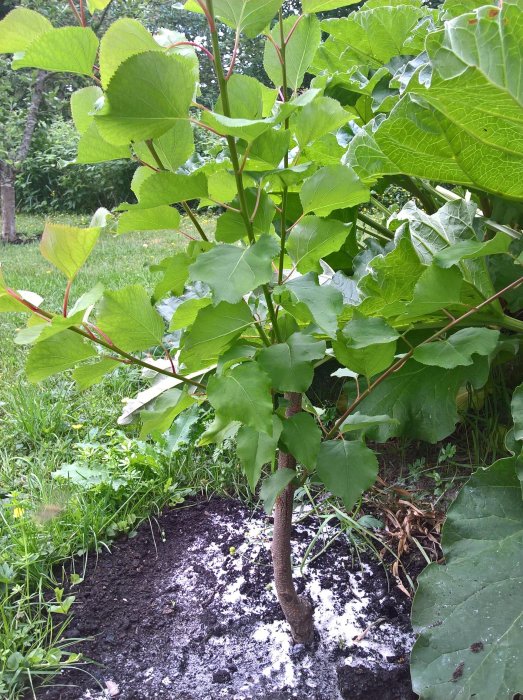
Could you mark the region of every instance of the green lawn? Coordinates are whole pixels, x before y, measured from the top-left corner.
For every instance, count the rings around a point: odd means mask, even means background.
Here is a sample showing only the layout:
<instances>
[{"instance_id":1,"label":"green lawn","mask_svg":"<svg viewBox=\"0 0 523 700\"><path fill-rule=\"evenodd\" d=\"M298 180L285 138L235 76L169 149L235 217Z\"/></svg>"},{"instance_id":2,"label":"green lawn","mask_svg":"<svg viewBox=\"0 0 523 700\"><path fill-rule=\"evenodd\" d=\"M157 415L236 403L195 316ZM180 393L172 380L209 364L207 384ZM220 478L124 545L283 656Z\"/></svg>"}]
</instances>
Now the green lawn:
<instances>
[{"instance_id":1,"label":"green lawn","mask_svg":"<svg viewBox=\"0 0 523 700\"><path fill-rule=\"evenodd\" d=\"M105 547L119 532L132 530L138 522L166 503L177 503L198 482L210 491L239 491L244 485L237 481L236 463L225 450L211 459L203 451L194 456L189 446L173 454L162 445L141 443L134 425L121 431L116 423L124 399L137 393L143 381L137 369L120 368L101 383L84 392L78 392L69 377L51 378L34 387L23 376L27 350L13 342L16 330L25 324L23 315L3 314L0 318L0 418L2 429L0 433L0 698L19 698L36 677L54 673L62 664L75 662L65 648L60 651L60 625L51 621L49 596L44 599L44 592L63 585L56 564L75 554ZM111 236L105 234L74 283L70 302L100 281L109 289L140 282L152 290L155 278L149 267L184 246L187 239L172 230ZM21 245L0 246L0 260L5 281L13 288L35 291L44 297L43 307L57 312L61 307L66 279L40 256L37 241ZM43 231L44 217L19 216L18 229L34 237ZM74 225L88 225L87 217L51 217ZM62 608L61 618L67 619L68 604L53 602ZM213 233L213 219L203 220L207 232ZM192 233L192 224L184 219L181 230ZM68 478L53 473L61 470Z\"/></svg>"}]
</instances>

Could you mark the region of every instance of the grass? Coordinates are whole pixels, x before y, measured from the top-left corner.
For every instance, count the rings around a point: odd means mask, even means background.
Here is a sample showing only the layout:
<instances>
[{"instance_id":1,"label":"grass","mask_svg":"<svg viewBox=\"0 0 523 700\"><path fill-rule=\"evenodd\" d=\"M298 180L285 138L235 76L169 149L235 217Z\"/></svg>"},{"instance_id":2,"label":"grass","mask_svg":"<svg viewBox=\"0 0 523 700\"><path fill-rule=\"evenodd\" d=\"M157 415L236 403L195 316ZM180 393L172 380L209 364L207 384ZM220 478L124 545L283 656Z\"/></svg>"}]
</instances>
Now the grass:
<instances>
[{"instance_id":1,"label":"grass","mask_svg":"<svg viewBox=\"0 0 523 700\"><path fill-rule=\"evenodd\" d=\"M189 444L181 442L174 451L166 445L140 442L132 425L125 432L115 429L123 398L134 395L142 384L139 372L122 367L99 384L80 394L69 377L51 378L36 386L28 383L23 373L27 349L13 343L16 330L25 324L23 315L0 315L0 417L2 428L0 435L0 697L14 700L34 685L35 679L53 675L64 665L79 661L61 637L73 601L62 600L64 585L82 578L82 567L64 579L60 564L74 554L84 556L108 546L119 533L132 531L139 523L166 505L180 502L198 484L205 492L247 493L230 448L195 454ZM172 230L111 236L104 234L73 286L71 301L99 282L109 289L140 282L152 290L155 280L149 266L183 248L186 239ZM37 240L21 245L0 247L0 259L3 274L10 287L35 291L44 298L43 308L60 311L66 281L39 253ZM44 217L19 215L17 228L29 237L40 236L44 225ZM51 220L76 225L88 225L87 217L55 217ZM193 429L202 431L210 417L202 413ZM192 234L191 222L183 221L181 230ZM207 231L212 232L213 220L203 221Z\"/></svg>"}]
</instances>

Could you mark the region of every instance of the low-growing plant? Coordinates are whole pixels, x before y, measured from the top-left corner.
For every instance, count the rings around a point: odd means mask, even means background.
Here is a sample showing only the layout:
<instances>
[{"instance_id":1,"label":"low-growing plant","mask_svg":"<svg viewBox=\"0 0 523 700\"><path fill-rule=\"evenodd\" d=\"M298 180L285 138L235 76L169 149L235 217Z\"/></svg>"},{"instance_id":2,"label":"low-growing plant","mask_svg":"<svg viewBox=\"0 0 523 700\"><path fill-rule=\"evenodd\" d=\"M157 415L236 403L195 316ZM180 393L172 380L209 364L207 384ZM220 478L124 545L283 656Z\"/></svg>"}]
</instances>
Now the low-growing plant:
<instances>
[{"instance_id":1,"label":"low-growing plant","mask_svg":"<svg viewBox=\"0 0 523 700\"><path fill-rule=\"evenodd\" d=\"M517 225L523 193L520 71L523 11L516 0L504 0L502 7L448 0L440 12L414 1L371 0L347 17L320 22L315 12L351 4L340 0L302 0L303 15L283 17L281 0L188 0L185 9L205 14L212 50L179 35L156 39L134 20L120 19L109 28L100 42L86 25L82 2L75 10L80 26L54 29L38 15L18 7L0 23L0 51L15 53L13 68L34 67L91 76L93 84L72 94L72 114L80 135L78 162L130 158L141 163L131 184L138 204L121 203L116 212L118 233L179 227L179 205L195 224L186 249L159 262L161 276L151 297L140 284L109 291L98 285L71 304L75 278L111 217L98 211L88 229L46 224L40 251L65 277L62 310L46 309L40 296L1 285L0 311L26 311L31 318L16 340L30 345L26 372L33 383L72 368L76 384L85 390L120 365L139 365L153 382L125 415L141 410L142 436L161 437L171 426L180 435L195 406L208 400L217 416L198 441L202 446L236 436L237 453L253 492L266 464L271 471L259 490L267 512L274 515L272 554L276 592L295 642L310 643L314 635L312 604L296 593L292 577L291 534L294 492L312 476L351 510L376 479L379 461L366 441L382 442L400 435L436 443L451 433L459 418L457 399L486 384L491 366L514 358L519 351L523 322L510 314L521 307L521 238ZM523 688L518 601L508 596L523 532L523 509L515 456L497 463L467 486L451 513L461 514L465 525L450 517L447 567L428 567L414 604L414 620L420 636L413 653L413 687L425 698L507 698ZM218 41L219 21L236 30L236 41L262 33L265 39L264 67L273 88L234 72L236 51L225 66ZM329 423L307 397L316 367L335 357L344 369L335 373L347 380L347 407ZM415 197L387 220L368 208L372 197L392 182ZM211 110L198 101L198 54L213 65L221 96ZM219 137L215 159L204 163L193 158L195 128ZM222 207L213 241L208 238L190 201ZM180 296L190 281L200 288L175 309L167 329L155 306L167 296ZM507 443L514 456L521 453L523 386L513 398L514 427ZM494 533L482 533L481 522L498 514L503 490L511 507ZM447 615L447 606L468 610L466 620ZM485 489L498 482L502 487L489 499ZM496 274L490 274L486 259L496 259ZM307 89L302 88L307 71L314 75ZM107 2L87 3L96 11Z\"/></svg>"}]
</instances>

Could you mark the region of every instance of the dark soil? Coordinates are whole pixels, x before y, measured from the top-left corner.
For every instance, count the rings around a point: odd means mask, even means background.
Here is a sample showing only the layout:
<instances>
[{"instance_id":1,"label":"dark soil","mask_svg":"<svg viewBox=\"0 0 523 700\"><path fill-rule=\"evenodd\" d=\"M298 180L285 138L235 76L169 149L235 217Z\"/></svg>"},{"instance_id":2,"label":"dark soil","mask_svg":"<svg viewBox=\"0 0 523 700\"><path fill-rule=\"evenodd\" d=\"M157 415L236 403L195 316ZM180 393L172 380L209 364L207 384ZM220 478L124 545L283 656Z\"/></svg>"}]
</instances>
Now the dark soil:
<instances>
[{"instance_id":1,"label":"dark soil","mask_svg":"<svg viewBox=\"0 0 523 700\"><path fill-rule=\"evenodd\" d=\"M407 659L412 641L408 600L388 579L383 565L363 554L361 565L342 536L320 558L310 562L302 577L297 570L297 586L311 595L316 605L317 642L314 650L292 645L272 588L268 540L271 519L250 512L238 502L217 499L166 512L159 520L160 531L154 532L149 523L143 524L135 537L115 544L111 553L89 559L84 583L72 590L76 597L73 620L67 634L71 637L91 637L76 649L98 664L63 673L51 688L42 688L36 693L39 700L73 700L116 697L122 700L219 700L223 698L234 700L409 700L416 697L411 690ZM295 529L297 563L310 542L318 524L309 519Z\"/></svg>"}]
</instances>

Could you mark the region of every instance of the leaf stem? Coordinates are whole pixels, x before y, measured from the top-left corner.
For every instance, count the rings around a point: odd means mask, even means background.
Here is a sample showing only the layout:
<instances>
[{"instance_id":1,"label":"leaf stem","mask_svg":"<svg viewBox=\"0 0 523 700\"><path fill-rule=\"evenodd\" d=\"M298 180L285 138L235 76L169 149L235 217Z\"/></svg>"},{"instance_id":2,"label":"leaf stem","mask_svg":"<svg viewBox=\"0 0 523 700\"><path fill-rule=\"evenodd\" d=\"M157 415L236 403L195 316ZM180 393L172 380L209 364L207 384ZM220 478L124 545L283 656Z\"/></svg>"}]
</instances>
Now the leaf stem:
<instances>
[{"instance_id":1,"label":"leaf stem","mask_svg":"<svg viewBox=\"0 0 523 700\"><path fill-rule=\"evenodd\" d=\"M65 290L63 304L63 317L67 317L68 304L69 300L70 293L73 281L72 279L69 279Z\"/></svg>"},{"instance_id":2,"label":"leaf stem","mask_svg":"<svg viewBox=\"0 0 523 700\"><path fill-rule=\"evenodd\" d=\"M360 211L358 211L357 218L380 234L380 238L384 238L388 241L392 240L393 236L392 232L386 227L372 218Z\"/></svg>"},{"instance_id":3,"label":"leaf stem","mask_svg":"<svg viewBox=\"0 0 523 700\"><path fill-rule=\"evenodd\" d=\"M413 355L417 347L420 347L436 340L442 335L450 330L459 323L476 313L509 291L514 289L523 284L523 277L521 277L494 294L480 304L472 308L437 331L428 338L416 346L411 348L405 355L392 365L363 391L335 423L325 438L330 440L338 431L340 427L346 419L359 404L380 384L393 373L401 369Z\"/></svg>"},{"instance_id":4,"label":"leaf stem","mask_svg":"<svg viewBox=\"0 0 523 700\"><path fill-rule=\"evenodd\" d=\"M212 63L214 61L214 57L212 53L208 49L202 45L196 42L190 41L178 41L166 47L166 50L180 46L185 46L183 45L191 46L200 50L205 53Z\"/></svg>"},{"instance_id":5,"label":"leaf stem","mask_svg":"<svg viewBox=\"0 0 523 700\"><path fill-rule=\"evenodd\" d=\"M278 284L282 284L284 267L285 251L287 228L287 210L288 188L286 184L283 184L280 222L280 251L278 273ZM280 44L282 75L282 95L284 103L288 100L288 86L286 64L286 40L284 34L283 14L280 8L278 17L280 33ZM284 167L286 170L289 166L289 154L287 149L284 156ZM289 130L289 119L284 120L284 129ZM299 21L298 19L293 28L289 37Z\"/></svg>"}]
</instances>

